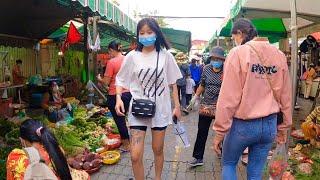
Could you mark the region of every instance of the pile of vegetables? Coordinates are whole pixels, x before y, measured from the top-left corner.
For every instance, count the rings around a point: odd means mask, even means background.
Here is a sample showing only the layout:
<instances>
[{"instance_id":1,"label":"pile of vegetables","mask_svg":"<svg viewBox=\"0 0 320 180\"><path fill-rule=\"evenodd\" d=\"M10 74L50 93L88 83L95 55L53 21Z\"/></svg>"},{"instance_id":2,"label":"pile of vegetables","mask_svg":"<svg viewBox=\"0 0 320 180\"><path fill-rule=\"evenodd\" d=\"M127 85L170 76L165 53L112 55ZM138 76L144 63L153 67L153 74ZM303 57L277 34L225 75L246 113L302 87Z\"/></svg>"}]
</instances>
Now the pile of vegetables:
<instances>
[{"instance_id":1,"label":"pile of vegetables","mask_svg":"<svg viewBox=\"0 0 320 180\"><path fill-rule=\"evenodd\" d=\"M6 143L9 145L13 145L15 146L20 144L19 135L20 137L20 132L19 128L16 128L12 130L5 135Z\"/></svg>"},{"instance_id":2,"label":"pile of vegetables","mask_svg":"<svg viewBox=\"0 0 320 180\"><path fill-rule=\"evenodd\" d=\"M75 169L80 170L84 170L88 172L89 173L91 173L97 170L101 167L102 161L101 155L93 153L89 152L90 151L86 149L83 153L84 154L78 154L76 157L72 158L68 158L68 161L69 165Z\"/></svg>"},{"instance_id":3,"label":"pile of vegetables","mask_svg":"<svg viewBox=\"0 0 320 180\"><path fill-rule=\"evenodd\" d=\"M58 142L65 152L67 157L72 156L74 156L80 153L82 153L87 146L87 144L82 141L81 140L79 135L74 131L74 126L64 125L53 129L53 132Z\"/></svg>"},{"instance_id":4,"label":"pile of vegetables","mask_svg":"<svg viewBox=\"0 0 320 180\"><path fill-rule=\"evenodd\" d=\"M5 179L6 175L6 165L7 157L11 151L15 148L20 146L19 135L19 129L17 125L10 121L4 119L0 119L0 179Z\"/></svg>"},{"instance_id":5,"label":"pile of vegetables","mask_svg":"<svg viewBox=\"0 0 320 180\"><path fill-rule=\"evenodd\" d=\"M79 107L74 110L74 120L69 124L60 126L54 131L57 138L59 142L66 152L69 158L81 153L78 153L86 148L92 152L94 152L105 145L105 141L104 141L109 134L120 134L114 121L114 120L105 116L106 109L102 109L94 108L89 111L83 107ZM118 143L116 143L118 148Z\"/></svg>"},{"instance_id":6,"label":"pile of vegetables","mask_svg":"<svg viewBox=\"0 0 320 180\"><path fill-rule=\"evenodd\" d=\"M0 119L0 135L1 137L5 137L5 135L14 129L18 127L17 125L9 121L4 119Z\"/></svg>"},{"instance_id":7,"label":"pile of vegetables","mask_svg":"<svg viewBox=\"0 0 320 180\"><path fill-rule=\"evenodd\" d=\"M320 150L314 147L310 146L304 146L298 151L292 152L292 156L289 159L290 168L296 179L302 180L313 179L320 179Z\"/></svg>"}]
</instances>

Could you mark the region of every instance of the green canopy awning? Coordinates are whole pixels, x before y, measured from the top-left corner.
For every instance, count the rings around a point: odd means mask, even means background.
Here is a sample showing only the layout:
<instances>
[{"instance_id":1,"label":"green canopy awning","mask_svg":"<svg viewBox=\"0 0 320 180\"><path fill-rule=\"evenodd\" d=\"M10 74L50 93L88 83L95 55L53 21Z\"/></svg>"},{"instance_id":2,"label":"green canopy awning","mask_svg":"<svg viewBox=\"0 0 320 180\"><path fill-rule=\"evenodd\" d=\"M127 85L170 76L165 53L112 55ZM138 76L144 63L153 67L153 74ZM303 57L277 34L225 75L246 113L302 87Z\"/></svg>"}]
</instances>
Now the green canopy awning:
<instances>
[{"instance_id":1,"label":"green canopy awning","mask_svg":"<svg viewBox=\"0 0 320 180\"><path fill-rule=\"evenodd\" d=\"M100 45L102 48L106 48L109 44L111 41L115 40L119 41L122 45L124 50L125 49L129 48L131 41L132 43L133 35L129 34L121 30L115 26L103 24L98 24L98 31L100 35ZM48 37L49 39L53 39L60 40L64 39L67 33L68 29L70 25L70 21L58 29L50 35ZM79 32L83 35L84 33L83 25L81 23L77 23L73 21ZM92 27L90 27L90 30L92 30ZM91 34L92 36L92 32L90 32Z\"/></svg>"},{"instance_id":2,"label":"green canopy awning","mask_svg":"<svg viewBox=\"0 0 320 180\"><path fill-rule=\"evenodd\" d=\"M187 31L177 30L170 28L162 28L162 32L163 32L167 39L171 44L173 47L174 48L184 52L189 52L191 47L191 32Z\"/></svg>"},{"instance_id":3,"label":"green canopy awning","mask_svg":"<svg viewBox=\"0 0 320 180\"><path fill-rule=\"evenodd\" d=\"M111 21L116 24L120 27L129 32L135 34L136 28L137 23L125 13L118 8L120 7L118 7L109 1L107 0L73 0L79 5L90 10L91 12L101 16L104 19ZM71 5L70 0L57 0L62 4L70 6Z\"/></svg>"},{"instance_id":4,"label":"green canopy awning","mask_svg":"<svg viewBox=\"0 0 320 180\"><path fill-rule=\"evenodd\" d=\"M230 31L232 27L232 22L236 19L242 17L246 18L251 19L253 23L256 27L258 31L259 36L264 36L268 37L271 42L276 42L280 39L287 37L287 33L290 32L290 0L236 0L230 10L229 16L225 19L225 23L223 24L219 34L221 36L230 36ZM297 24L298 28L306 27L315 23L320 23L320 0L296 0L297 8Z\"/></svg>"},{"instance_id":5,"label":"green canopy awning","mask_svg":"<svg viewBox=\"0 0 320 180\"><path fill-rule=\"evenodd\" d=\"M259 36L268 37L268 38L271 43L278 42L279 40L287 37L287 32L285 27L283 23L281 18L262 18L260 19L252 19L252 22L256 28ZM221 30L219 34L221 36L227 37L231 36L231 31L233 24L232 20L229 20L227 24Z\"/></svg>"}]
</instances>

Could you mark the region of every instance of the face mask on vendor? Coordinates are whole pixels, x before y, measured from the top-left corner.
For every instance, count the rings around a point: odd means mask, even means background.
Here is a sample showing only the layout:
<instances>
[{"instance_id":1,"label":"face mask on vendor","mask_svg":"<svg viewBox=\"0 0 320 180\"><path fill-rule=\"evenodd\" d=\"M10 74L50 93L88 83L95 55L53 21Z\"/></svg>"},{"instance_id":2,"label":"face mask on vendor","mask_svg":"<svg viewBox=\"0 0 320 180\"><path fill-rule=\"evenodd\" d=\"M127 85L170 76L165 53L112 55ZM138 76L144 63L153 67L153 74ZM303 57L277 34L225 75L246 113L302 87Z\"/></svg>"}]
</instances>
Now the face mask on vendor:
<instances>
[{"instance_id":1,"label":"face mask on vendor","mask_svg":"<svg viewBox=\"0 0 320 180\"><path fill-rule=\"evenodd\" d=\"M218 69L222 68L223 62L221 60L217 59L211 59L210 63L213 68Z\"/></svg>"}]
</instances>

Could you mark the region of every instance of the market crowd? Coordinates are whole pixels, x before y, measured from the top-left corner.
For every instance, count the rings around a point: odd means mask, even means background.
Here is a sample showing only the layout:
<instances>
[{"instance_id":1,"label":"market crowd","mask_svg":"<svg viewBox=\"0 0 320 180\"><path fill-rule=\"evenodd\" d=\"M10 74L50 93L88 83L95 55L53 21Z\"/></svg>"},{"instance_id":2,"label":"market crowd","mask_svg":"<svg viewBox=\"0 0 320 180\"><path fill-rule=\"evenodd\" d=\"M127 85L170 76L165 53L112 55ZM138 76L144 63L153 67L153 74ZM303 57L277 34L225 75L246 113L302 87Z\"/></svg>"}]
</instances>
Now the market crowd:
<instances>
[{"instance_id":1,"label":"market crowd","mask_svg":"<svg viewBox=\"0 0 320 180\"><path fill-rule=\"evenodd\" d=\"M239 19L234 22L231 34L236 45L225 57L225 50L221 47L215 47L210 50L208 59L203 59L198 55L193 55L189 58L185 53L180 52L174 55L169 52L170 46L155 19L149 18L144 18L137 24L137 47L124 56L121 44L115 40L108 45L108 51L112 58L106 67L105 72L97 77L98 81L106 88L109 109L115 121L120 133L122 145L120 150L124 153L129 152L131 157L133 173L136 180L141 180L145 179L143 160L146 131L150 127L152 138L152 148L154 155L155 180L161 180L164 161L164 146L166 129L171 124L173 118L181 119L181 113L187 115L192 110L199 110L199 116L197 136L194 144L193 159L189 161L189 166L202 166L205 160L204 154L209 130L214 130L213 150L222 161L222 179L229 180L237 179L236 169L240 156L247 157L247 173L248 179L262 179L262 172L273 143L282 144L286 143L288 130L292 122L291 106L292 102L290 79L285 55L269 43L267 38L260 37L252 23L246 19ZM91 179L87 173L72 169L68 164L62 149L53 135L46 126L35 120L31 119L23 122L20 128L20 138L23 149L15 149L9 155L7 163L7 180L33 178L37 173L48 179ZM70 109L58 92L57 83L52 83L51 88L42 105L49 117L57 120L61 113L68 113ZM57 110L66 107L63 111L55 111L52 107L52 103ZM41 158L42 164L37 163ZM35 169L45 170L40 172Z\"/></svg>"}]
</instances>

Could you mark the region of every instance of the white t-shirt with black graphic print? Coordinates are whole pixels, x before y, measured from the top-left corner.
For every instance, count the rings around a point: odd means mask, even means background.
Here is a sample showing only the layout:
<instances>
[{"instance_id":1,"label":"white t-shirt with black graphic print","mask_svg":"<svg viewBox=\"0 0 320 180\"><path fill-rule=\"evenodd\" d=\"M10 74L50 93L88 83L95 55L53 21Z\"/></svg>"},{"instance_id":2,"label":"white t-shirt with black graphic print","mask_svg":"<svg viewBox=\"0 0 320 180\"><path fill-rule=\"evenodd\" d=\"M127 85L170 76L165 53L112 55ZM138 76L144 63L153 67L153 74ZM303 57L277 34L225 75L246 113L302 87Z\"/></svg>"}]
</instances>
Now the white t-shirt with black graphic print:
<instances>
[{"instance_id":1,"label":"white t-shirt with black graphic print","mask_svg":"<svg viewBox=\"0 0 320 180\"><path fill-rule=\"evenodd\" d=\"M156 101L156 112L154 118L150 119L140 118L134 117L131 113L132 100L131 102L128 115L129 125L134 126L162 127L167 126L172 123L172 113L170 93L170 89L169 85L176 83L177 79L181 78L182 76L178 66L172 54L165 50L161 50L159 54L158 75L157 84L155 89L156 72L155 72L157 60L157 54L158 54L155 50L147 54L137 51L132 51L126 56L122 65L117 75L116 80L116 85L128 89L131 93L133 99L149 99L153 101L155 100L155 95L157 96Z\"/></svg>"}]
</instances>

